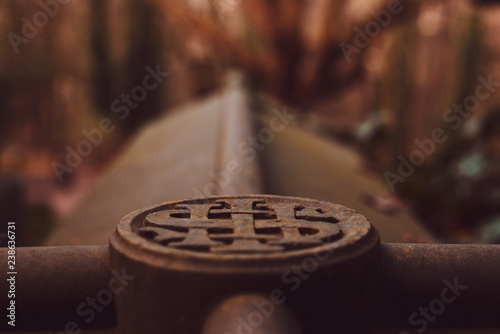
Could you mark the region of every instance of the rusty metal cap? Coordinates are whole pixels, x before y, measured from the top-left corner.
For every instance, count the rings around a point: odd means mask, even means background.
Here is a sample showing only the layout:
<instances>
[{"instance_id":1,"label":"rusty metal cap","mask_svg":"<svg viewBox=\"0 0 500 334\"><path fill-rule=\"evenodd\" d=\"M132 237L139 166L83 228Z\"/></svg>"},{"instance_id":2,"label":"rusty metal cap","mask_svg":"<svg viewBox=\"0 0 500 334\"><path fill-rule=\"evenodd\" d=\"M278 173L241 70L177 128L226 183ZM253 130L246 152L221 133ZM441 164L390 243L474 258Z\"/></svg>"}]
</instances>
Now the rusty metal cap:
<instances>
[{"instance_id":1,"label":"rusty metal cap","mask_svg":"<svg viewBox=\"0 0 500 334\"><path fill-rule=\"evenodd\" d=\"M129 214L122 219L110 241L111 245L136 260L148 262L152 265L175 270L203 272L240 272L255 271L257 265L260 272L281 271L292 264L300 262L306 257L312 256L325 261L318 261L322 265L330 265L352 260L378 245L379 241L378 233L364 216L353 210L340 205L310 199L265 195L214 197L170 202L147 207Z\"/></svg>"}]
</instances>

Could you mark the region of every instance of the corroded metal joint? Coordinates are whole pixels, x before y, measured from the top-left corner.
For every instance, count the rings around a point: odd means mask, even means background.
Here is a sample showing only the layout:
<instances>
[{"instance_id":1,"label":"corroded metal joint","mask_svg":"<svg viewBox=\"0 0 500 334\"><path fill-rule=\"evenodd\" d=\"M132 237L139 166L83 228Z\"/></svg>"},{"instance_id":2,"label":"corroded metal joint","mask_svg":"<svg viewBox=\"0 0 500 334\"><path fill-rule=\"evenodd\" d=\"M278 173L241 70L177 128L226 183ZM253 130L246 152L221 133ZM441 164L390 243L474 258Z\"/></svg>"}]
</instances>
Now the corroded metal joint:
<instances>
[{"instance_id":1,"label":"corroded metal joint","mask_svg":"<svg viewBox=\"0 0 500 334\"><path fill-rule=\"evenodd\" d=\"M122 219L110 240L110 265L115 270L126 268L126 272L135 277L128 288L116 296L117 320L119 333L215 333L219 328L215 324L220 323L220 332L259 330L264 333L264 327L279 328L288 333L286 324L295 318L297 333L330 333L333 327L341 333L370 333L373 328L373 305L378 275L379 235L365 217L350 209L331 203L299 198L260 195L220 197L172 202L135 211ZM221 322L213 320L224 318L225 310L240 309L249 313ZM281 324L274 323L277 319L284 319ZM281 318L268 313L283 314Z\"/></svg>"},{"instance_id":2,"label":"corroded metal joint","mask_svg":"<svg viewBox=\"0 0 500 334\"><path fill-rule=\"evenodd\" d=\"M379 235L365 217L343 206L309 199L260 195L209 198L171 202L145 208L124 217L111 237L109 246L16 248L16 311L18 330L83 328L96 327L119 333L231 334L236 333L270 334L331 333L372 333L374 328L406 328L409 332L416 320L423 324L425 307L439 316L425 326L457 328L499 327L500 297L500 245L379 244ZM7 267L7 249L0 249L0 267ZM0 282L0 291L8 291L8 280ZM0 324L0 330L12 330ZM5 298L0 305L6 308Z\"/></svg>"}]
</instances>

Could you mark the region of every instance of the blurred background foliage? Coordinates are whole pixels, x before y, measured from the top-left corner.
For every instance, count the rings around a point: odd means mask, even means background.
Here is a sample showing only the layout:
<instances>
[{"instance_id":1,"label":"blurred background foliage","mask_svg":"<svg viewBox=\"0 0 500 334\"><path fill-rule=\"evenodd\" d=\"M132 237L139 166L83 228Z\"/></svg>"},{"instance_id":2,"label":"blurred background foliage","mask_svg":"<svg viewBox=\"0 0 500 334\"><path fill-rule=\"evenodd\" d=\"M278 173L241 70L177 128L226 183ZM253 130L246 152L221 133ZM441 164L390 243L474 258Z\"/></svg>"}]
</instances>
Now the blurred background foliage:
<instances>
[{"instance_id":1,"label":"blurred background foliage","mask_svg":"<svg viewBox=\"0 0 500 334\"><path fill-rule=\"evenodd\" d=\"M12 32L21 35L25 17L30 21L41 8L37 1L7 0L0 3L0 58L0 141L1 193L8 193L20 183L29 212L26 218L34 226L49 224L68 214L99 174L141 126L175 105L209 94L221 87L226 72L237 67L247 75L251 90L275 97L303 111L301 123L317 133L343 142L360 151L366 158L365 172L382 179L386 170L397 170L400 155L407 157L415 148L415 139L428 139L434 128L443 127L450 138L405 181L397 186L396 194L408 203L418 217L441 237L451 240L479 240L479 227L497 225L500 205L499 182L499 125L486 131L485 124L499 124L499 95L496 91L472 113L466 124L455 131L442 121L445 111L474 93L480 75L486 78L491 74L500 82L500 10L495 6L477 6L489 1L447 0L401 1L402 12L391 16L389 23L348 61L339 45L344 42L354 46L357 26L363 30L376 12L387 9L388 2L376 0L281 0L105 0L73 1L58 5L58 12L16 53L7 35ZM75 147L82 138L82 130L96 128L103 117L110 117L118 127L62 184L57 181L51 162L64 160L67 146ZM171 74L164 85L151 93L126 119L120 121L111 109L111 102L142 82L146 67L157 65ZM479 174L466 176L454 172L465 161L480 169ZM28 243L39 243L45 233L34 233ZM480 234L485 241L494 242L491 238ZM2 208L15 207L5 201Z\"/></svg>"}]
</instances>

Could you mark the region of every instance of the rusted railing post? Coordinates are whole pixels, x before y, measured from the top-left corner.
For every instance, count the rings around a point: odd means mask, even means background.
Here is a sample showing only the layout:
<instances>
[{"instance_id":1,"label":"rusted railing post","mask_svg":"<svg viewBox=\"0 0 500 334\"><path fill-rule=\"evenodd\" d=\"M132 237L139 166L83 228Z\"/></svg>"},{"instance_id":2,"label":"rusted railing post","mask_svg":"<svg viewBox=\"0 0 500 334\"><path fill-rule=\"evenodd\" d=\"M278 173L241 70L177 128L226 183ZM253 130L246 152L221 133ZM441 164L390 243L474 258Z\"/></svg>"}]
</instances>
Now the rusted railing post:
<instances>
[{"instance_id":1,"label":"rusted railing post","mask_svg":"<svg viewBox=\"0 0 500 334\"><path fill-rule=\"evenodd\" d=\"M19 329L44 329L96 327L116 327L117 333L196 333L211 334L217 331L259 330L264 333L329 333L334 330L344 333L372 333L374 326L404 328L418 323L436 327L500 327L500 245L379 244L378 234L365 217L343 206L308 199L262 195L249 196L226 196L171 202L138 210L123 218L110 240L110 246L22 248L16 249L16 307ZM7 249L0 249L0 267L7 268ZM9 290L8 282L4 279L0 284L1 291Z\"/></svg>"},{"instance_id":2,"label":"rusted railing post","mask_svg":"<svg viewBox=\"0 0 500 334\"><path fill-rule=\"evenodd\" d=\"M136 211L123 218L110 240L110 264L113 269L125 268L128 273L136 278L130 282L131 286L117 296L118 329L120 333L174 333L199 334L208 315L215 305L233 296L249 292L267 296L266 305L280 306L285 304L292 309L305 333L330 333L333 325L341 333L370 333L373 329L373 301L377 276L379 235L362 215L340 205L300 198L258 195L251 196L217 197L173 202ZM234 323L226 324L228 328L238 327L237 319L232 319ZM264 313L254 306L259 314Z\"/></svg>"}]
</instances>

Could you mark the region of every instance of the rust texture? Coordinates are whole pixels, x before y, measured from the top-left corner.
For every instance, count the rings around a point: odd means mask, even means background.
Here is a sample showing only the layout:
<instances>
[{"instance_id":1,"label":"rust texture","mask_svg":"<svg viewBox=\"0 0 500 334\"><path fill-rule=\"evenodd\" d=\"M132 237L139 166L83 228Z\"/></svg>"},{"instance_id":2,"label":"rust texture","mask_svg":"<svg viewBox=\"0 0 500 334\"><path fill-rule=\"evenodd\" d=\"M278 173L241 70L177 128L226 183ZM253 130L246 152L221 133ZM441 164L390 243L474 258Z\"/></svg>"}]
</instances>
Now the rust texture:
<instances>
[{"instance_id":1,"label":"rust texture","mask_svg":"<svg viewBox=\"0 0 500 334\"><path fill-rule=\"evenodd\" d=\"M341 333L369 333L373 326L373 295L376 283L379 237L365 217L348 208L331 203L299 198L261 195L220 197L172 202L146 208L132 213L123 218L110 240L111 268L122 268L135 277L129 288L117 296L118 330L123 333L200 333L207 316L217 304L226 305L226 299L243 294L250 293L266 296L268 301L279 295L293 312L306 333L331 333L332 322Z\"/></svg>"},{"instance_id":2,"label":"rust texture","mask_svg":"<svg viewBox=\"0 0 500 334\"><path fill-rule=\"evenodd\" d=\"M269 300L269 296L258 294L244 294L236 296L232 296L215 307L206 320L201 334L245 333L266 334L303 334L301 327L291 309L284 304L276 305Z\"/></svg>"},{"instance_id":3,"label":"rust texture","mask_svg":"<svg viewBox=\"0 0 500 334\"><path fill-rule=\"evenodd\" d=\"M139 229L141 235L151 238L156 242L173 248L200 251L231 253L277 252L318 246L341 237L341 231L332 209L326 212L321 208L306 208L299 203L274 203L270 205L264 200L257 200L253 198L237 198L221 200L211 203L189 203L174 205L172 209L165 209L149 214L144 221L144 226Z\"/></svg>"},{"instance_id":4,"label":"rust texture","mask_svg":"<svg viewBox=\"0 0 500 334\"><path fill-rule=\"evenodd\" d=\"M111 277L107 266L109 255L108 246L81 246L77 247L29 247L16 249L16 294L15 298L17 313L17 322L16 329L38 329L63 328L70 319L77 319L76 310L77 306L89 297L95 297L100 290L107 287ZM114 307L110 305L97 314L92 326L110 326L114 324ZM0 268L7 268L7 248L0 248ZM5 292L9 290L6 279L1 279L0 284L0 291ZM1 298L1 306L4 310L7 306L7 298ZM6 321L1 321L0 326L6 326ZM83 320L81 326L86 327Z\"/></svg>"},{"instance_id":5,"label":"rust texture","mask_svg":"<svg viewBox=\"0 0 500 334\"><path fill-rule=\"evenodd\" d=\"M486 327L500 327L500 245L379 244L378 234L365 217L343 206L302 198L258 195L219 197L171 202L138 210L124 217L110 240L110 246L17 248L16 253L16 288L17 330L63 329L69 321L76 319L79 327L115 328L116 333L229 333L252 330L256 333L371 333L374 328L408 328L410 315L432 305L444 304L445 308L426 325L433 328ZM127 282L109 305L98 312L89 325L76 315L77 306L110 288L114 273L127 273ZM0 266L7 268L7 251L0 248ZM8 291L7 280L1 280L0 291ZM7 307L2 297L2 307Z\"/></svg>"},{"instance_id":6,"label":"rust texture","mask_svg":"<svg viewBox=\"0 0 500 334\"><path fill-rule=\"evenodd\" d=\"M428 324L437 327L478 327L500 327L500 245L418 244L382 244L380 251L381 262L377 298L377 321L382 326L395 326L399 325L408 326L409 316L415 312L419 312L420 307L428 307L433 300L445 299L450 302L444 302L445 307L442 313Z\"/></svg>"}]
</instances>

